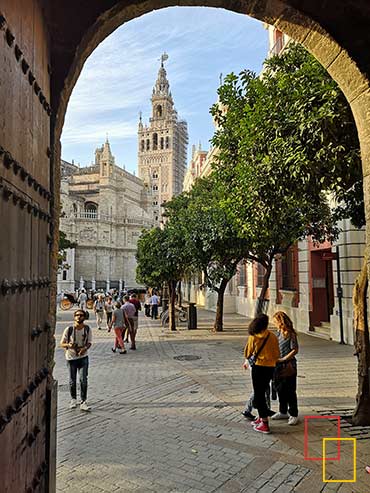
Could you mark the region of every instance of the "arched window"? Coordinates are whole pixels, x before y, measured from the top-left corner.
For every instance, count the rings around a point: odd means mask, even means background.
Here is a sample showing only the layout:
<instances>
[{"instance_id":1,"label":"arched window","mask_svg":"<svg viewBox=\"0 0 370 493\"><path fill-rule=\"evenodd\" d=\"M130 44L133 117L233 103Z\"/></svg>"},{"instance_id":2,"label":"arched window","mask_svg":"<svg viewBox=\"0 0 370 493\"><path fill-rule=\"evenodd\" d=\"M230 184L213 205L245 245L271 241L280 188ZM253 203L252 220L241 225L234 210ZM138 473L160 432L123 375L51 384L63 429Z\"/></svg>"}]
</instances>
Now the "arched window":
<instances>
[{"instance_id":1,"label":"arched window","mask_svg":"<svg viewBox=\"0 0 370 493\"><path fill-rule=\"evenodd\" d=\"M145 149L145 142L143 139L141 142L141 151L144 151Z\"/></svg>"},{"instance_id":2,"label":"arched window","mask_svg":"<svg viewBox=\"0 0 370 493\"><path fill-rule=\"evenodd\" d=\"M148 138L146 141L146 150L150 150L150 141Z\"/></svg>"},{"instance_id":3,"label":"arched window","mask_svg":"<svg viewBox=\"0 0 370 493\"><path fill-rule=\"evenodd\" d=\"M164 149L164 139L165 138L161 137L160 142L160 148L163 149Z\"/></svg>"},{"instance_id":4,"label":"arched window","mask_svg":"<svg viewBox=\"0 0 370 493\"><path fill-rule=\"evenodd\" d=\"M158 117L162 117L162 106L160 105L158 105L156 109L156 116Z\"/></svg>"},{"instance_id":5,"label":"arched window","mask_svg":"<svg viewBox=\"0 0 370 493\"><path fill-rule=\"evenodd\" d=\"M158 146L158 137L157 133L154 133L153 136L153 150L156 150Z\"/></svg>"},{"instance_id":6,"label":"arched window","mask_svg":"<svg viewBox=\"0 0 370 493\"><path fill-rule=\"evenodd\" d=\"M158 205L158 201L156 200L154 200L152 204L155 206Z\"/></svg>"},{"instance_id":7,"label":"arched window","mask_svg":"<svg viewBox=\"0 0 370 493\"><path fill-rule=\"evenodd\" d=\"M85 217L90 218L96 218L97 216L98 206L96 203L90 202L86 202L85 205Z\"/></svg>"},{"instance_id":8,"label":"arched window","mask_svg":"<svg viewBox=\"0 0 370 493\"><path fill-rule=\"evenodd\" d=\"M153 185L152 188L153 191L158 191L158 185Z\"/></svg>"},{"instance_id":9,"label":"arched window","mask_svg":"<svg viewBox=\"0 0 370 493\"><path fill-rule=\"evenodd\" d=\"M158 179L158 174L157 170L154 170L152 174L152 178L154 179Z\"/></svg>"},{"instance_id":10,"label":"arched window","mask_svg":"<svg viewBox=\"0 0 370 493\"><path fill-rule=\"evenodd\" d=\"M170 140L168 136L166 138L166 148L167 150L170 146Z\"/></svg>"},{"instance_id":11,"label":"arched window","mask_svg":"<svg viewBox=\"0 0 370 493\"><path fill-rule=\"evenodd\" d=\"M77 206L74 202L72 208L73 206L73 215L76 216L77 214Z\"/></svg>"}]
</instances>

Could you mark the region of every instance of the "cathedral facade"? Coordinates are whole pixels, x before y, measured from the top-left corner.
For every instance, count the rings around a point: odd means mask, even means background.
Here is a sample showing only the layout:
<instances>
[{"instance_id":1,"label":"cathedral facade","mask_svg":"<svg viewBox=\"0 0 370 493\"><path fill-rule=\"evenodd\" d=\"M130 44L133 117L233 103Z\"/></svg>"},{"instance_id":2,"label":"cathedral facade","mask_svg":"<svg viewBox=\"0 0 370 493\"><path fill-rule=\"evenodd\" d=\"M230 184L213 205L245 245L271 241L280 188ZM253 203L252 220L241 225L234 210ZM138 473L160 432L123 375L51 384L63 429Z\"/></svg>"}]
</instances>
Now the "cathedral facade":
<instances>
[{"instance_id":1,"label":"cathedral facade","mask_svg":"<svg viewBox=\"0 0 370 493\"><path fill-rule=\"evenodd\" d=\"M136 262L135 258L137 241L143 228L153 227L153 222L148 191L141 179L117 166L108 141L95 151L95 162L92 166L80 168L69 163L62 161L61 201L62 209L60 228L66 234L68 239L77 243L74 254L74 264L70 273L63 268L59 276L59 290L71 290L71 280L76 287L81 279L87 288L137 287L135 278Z\"/></svg>"},{"instance_id":2,"label":"cathedral facade","mask_svg":"<svg viewBox=\"0 0 370 493\"><path fill-rule=\"evenodd\" d=\"M58 276L58 291L71 291L83 284L88 289L131 287L137 287L136 278L136 258L137 241L143 228L149 228L160 225L161 217L161 204L182 192L186 168L188 135L186 122L178 118L170 90L164 65L167 55L162 55L161 64L151 98L152 114L148 125L144 125L140 116L138 132L138 178L117 166L108 141L95 151L95 163L88 167L78 167L62 160L61 167L62 180L61 187L61 199L62 211L59 229L64 232L69 240L77 243L76 249L67 252L67 259Z\"/></svg>"},{"instance_id":3,"label":"cathedral facade","mask_svg":"<svg viewBox=\"0 0 370 493\"><path fill-rule=\"evenodd\" d=\"M141 115L138 130L138 170L139 176L147 186L152 196L151 204L154 221L158 224L161 219L161 205L182 192L187 163L187 154L188 134L186 121L179 119L171 93L166 71L164 67L164 61L168 58L165 53L161 59L161 64L152 94L151 101L152 109L149 124L143 124Z\"/></svg>"}]
</instances>

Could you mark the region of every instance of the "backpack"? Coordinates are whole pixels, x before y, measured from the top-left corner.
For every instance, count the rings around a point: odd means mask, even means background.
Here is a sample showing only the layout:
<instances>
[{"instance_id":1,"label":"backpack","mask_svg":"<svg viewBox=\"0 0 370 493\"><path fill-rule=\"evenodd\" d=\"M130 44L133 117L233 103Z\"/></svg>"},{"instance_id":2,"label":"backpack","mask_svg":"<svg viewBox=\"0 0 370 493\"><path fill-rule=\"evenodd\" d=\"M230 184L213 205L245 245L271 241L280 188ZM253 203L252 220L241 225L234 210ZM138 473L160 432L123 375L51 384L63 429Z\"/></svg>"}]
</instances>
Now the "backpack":
<instances>
[{"instance_id":1,"label":"backpack","mask_svg":"<svg viewBox=\"0 0 370 493\"><path fill-rule=\"evenodd\" d=\"M83 340L85 344L87 343L90 330L90 328L88 325L84 325L84 329ZM67 342L69 343L73 332L74 326L70 326L68 327L67 338Z\"/></svg>"}]
</instances>

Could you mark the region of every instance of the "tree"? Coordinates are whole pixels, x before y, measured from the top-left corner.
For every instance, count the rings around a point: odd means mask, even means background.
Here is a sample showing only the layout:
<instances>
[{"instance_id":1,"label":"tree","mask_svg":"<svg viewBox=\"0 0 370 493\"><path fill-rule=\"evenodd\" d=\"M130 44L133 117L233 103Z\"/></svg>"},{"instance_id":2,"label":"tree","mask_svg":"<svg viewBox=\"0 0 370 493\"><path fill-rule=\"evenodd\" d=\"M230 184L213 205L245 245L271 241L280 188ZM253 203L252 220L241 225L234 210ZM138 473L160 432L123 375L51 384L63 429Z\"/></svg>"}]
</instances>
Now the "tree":
<instances>
[{"instance_id":1,"label":"tree","mask_svg":"<svg viewBox=\"0 0 370 493\"><path fill-rule=\"evenodd\" d=\"M334 223L340 218L347 216L352 211L352 219L359 227L363 222L363 198L359 193L362 173L356 127L349 106L339 88L317 61L300 46L294 45L281 56L268 59L263 77L258 77L250 71L244 71L238 76L230 74L219 89L219 102L211 110L218 126L212 142L220 151L215 167L217 176L227 186L227 193L223 205L231 220L250 244L250 258L262 264L266 270L260 300L262 302L268 287L273 260L276 254L284 254L291 245L299 239L311 236L314 241L334 240L339 232ZM329 206L329 192L341 205L333 210Z\"/></svg>"},{"instance_id":2,"label":"tree","mask_svg":"<svg viewBox=\"0 0 370 493\"><path fill-rule=\"evenodd\" d=\"M175 317L175 310L176 288L177 283L183 276L189 263L188 251L184 248L184 244L180 230L171 227L169 223L164 226L164 229L156 228L143 231L138 241L136 258L137 262L136 276L138 281L150 286L162 286L164 282L168 285L170 299L169 308L169 324L171 330L176 330Z\"/></svg>"},{"instance_id":3,"label":"tree","mask_svg":"<svg viewBox=\"0 0 370 493\"><path fill-rule=\"evenodd\" d=\"M182 232L185 247L189 254L189 267L193 272L204 272L204 284L211 290L217 293L216 315L213 329L217 331L223 331L223 318L224 294L228 283L236 273L238 263L245 257L248 251L248 246L246 240L238 236L238 232L229 220L225 210L220 207L220 203L223 197L223 188L221 183L216 181L213 176L196 180L190 192L182 194L166 204L166 214L169 220L169 224Z\"/></svg>"},{"instance_id":4,"label":"tree","mask_svg":"<svg viewBox=\"0 0 370 493\"><path fill-rule=\"evenodd\" d=\"M71 241L67 239L66 235L63 231L59 231L59 239L58 260L58 268L61 268L66 259L66 254L65 250L71 248L76 248L77 244L76 242L71 242Z\"/></svg>"}]
</instances>

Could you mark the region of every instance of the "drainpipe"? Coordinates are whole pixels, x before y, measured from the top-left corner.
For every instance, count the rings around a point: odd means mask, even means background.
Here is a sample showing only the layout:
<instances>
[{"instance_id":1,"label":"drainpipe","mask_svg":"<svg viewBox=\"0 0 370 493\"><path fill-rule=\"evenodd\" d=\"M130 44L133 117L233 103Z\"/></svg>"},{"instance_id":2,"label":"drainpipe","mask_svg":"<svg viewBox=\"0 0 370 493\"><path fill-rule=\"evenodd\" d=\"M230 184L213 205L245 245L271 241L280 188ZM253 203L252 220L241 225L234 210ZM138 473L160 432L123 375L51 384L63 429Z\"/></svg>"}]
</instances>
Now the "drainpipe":
<instances>
[{"instance_id":1,"label":"drainpipe","mask_svg":"<svg viewBox=\"0 0 370 493\"><path fill-rule=\"evenodd\" d=\"M341 285L340 259L339 252L339 247L337 244L336 249L336 255L337 277L337 294L339 310L340 332L340 344L345 344L344 337L343 316L342 299L343 295L343 291Z\"/></svg>"}]
</instances>

